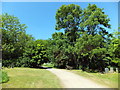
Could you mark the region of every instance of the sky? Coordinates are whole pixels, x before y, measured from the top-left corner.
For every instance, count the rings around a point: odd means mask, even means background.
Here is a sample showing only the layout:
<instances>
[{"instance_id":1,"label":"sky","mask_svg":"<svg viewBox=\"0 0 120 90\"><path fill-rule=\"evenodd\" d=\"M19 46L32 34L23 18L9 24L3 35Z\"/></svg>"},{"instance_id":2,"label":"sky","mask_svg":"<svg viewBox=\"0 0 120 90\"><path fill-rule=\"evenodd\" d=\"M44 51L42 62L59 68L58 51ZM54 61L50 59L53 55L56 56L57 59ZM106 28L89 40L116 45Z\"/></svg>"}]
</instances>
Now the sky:
<instances>
[{"instance_id":1,"label":"sky","mask_svg":"<svg viewBox=\"0 0 120 90\"><path fill-rule=\"evenodd\" d=\"M70 4L74 4L81 5L79 6L83 9L87 7L89 3L91 4L95 4L100 8L104 8L104 10L105 14L109 17L111 21L108 23L110 23L112 28L108 31L111 33L113 33L113 30L117 30L118 26L118 2L3 2L2 5L2 13L7 13L11 15L13 15L19 18L21 23L21 24L25 24L29 27L26 29L26 33L31 35L37 39L46 39L51 38L51 35L55 32L59 32L55 30L55 26L56 22L55 17L57 9L59 9L63 4L67 5ZM63 30L60 30L60 32L62 31L63 33Z\"/></svg>"}]
</instances>

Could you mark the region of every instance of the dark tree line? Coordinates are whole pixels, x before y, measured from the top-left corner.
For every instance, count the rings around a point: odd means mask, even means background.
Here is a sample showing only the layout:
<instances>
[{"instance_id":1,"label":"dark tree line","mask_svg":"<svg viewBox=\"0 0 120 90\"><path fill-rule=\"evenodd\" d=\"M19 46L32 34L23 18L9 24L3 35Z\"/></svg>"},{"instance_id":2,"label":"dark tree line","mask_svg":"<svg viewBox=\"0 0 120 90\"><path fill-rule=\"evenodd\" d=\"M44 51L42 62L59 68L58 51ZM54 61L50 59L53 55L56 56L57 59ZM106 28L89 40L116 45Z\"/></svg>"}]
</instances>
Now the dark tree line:
<instances>
[{"instance_id":1,"label":"dark tree line","mask_svg":"<svg viewBox=\"0 0 120 90\"><path fill-rule=\"evenodd\" d=\"M83 9L79 6L74 4L69 4L71 5L63 5L57 10L55 18L56 18L56 25L55 29L58 30L64 29L64 32L56 32L52 34L52 38L47 40L36 40L30 35L26 34L25 30L27 28L25 24L20 23L18 18L7 14L3 14L2 17L2 40L3 66L7 67L11 66L24 67L40 67L43 63L47 63L48 62L53 63L55 67L60 68L66 68L81 69L87 71L104 71L105 66L106 67L118 67L118 63L120 62L120 39L115 37L114 34L111 34L107 31L111 29L111 25L109 23L110 20L103 10L104 9L98 8L94 3L93 5L89 4L87 8Z\"/></svg>"}]
</instances>

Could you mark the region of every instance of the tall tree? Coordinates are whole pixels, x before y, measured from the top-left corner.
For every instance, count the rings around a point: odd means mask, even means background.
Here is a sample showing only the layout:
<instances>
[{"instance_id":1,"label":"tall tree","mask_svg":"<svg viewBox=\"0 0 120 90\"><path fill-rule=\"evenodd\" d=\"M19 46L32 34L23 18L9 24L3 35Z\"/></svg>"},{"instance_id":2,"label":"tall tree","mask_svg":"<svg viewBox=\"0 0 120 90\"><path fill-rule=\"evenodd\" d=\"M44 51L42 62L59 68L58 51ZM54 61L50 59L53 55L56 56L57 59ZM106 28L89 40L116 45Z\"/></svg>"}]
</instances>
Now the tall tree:
<instances>
[{"instance_id":1,"label":"tall tree","mask_svg":"<svg viewBox=\"0 0 120 90\"><path fill-rule=\"evenodd\" d=\"M25 46L26 46L27 41L34 39L30 36L26 34L25 29L27 28L25 24L21 24L18 18L13 16L6 13L7 14L3 14L2 17L2 50L3 54L2 52L3 58L2 56L3 62L3 67L4 65L7 66L12 63L15 63L16 62L16 58L17 59L23 54Z\"/></svg>"},{"instance_id":2,"label":"tall tree","mask_svg":"<svg viewBox=\"0 0 120 90\"><path fill-rule=\"evenodd\" d=\"M105 39L105 35L111 36L111 34L108 34L108 31L106 31L106 28L110 29L111 27L111 25L109 23L110 19L109 19L107 14L106 16L104 11L103 10L105 9L98 8L94 3L93 5L89 4L88 7L83 10L82 16L82 20L80 24L80 27L84 30L82 31L87 31L88 34L94 35L98 34L104 37Z\"/></svg>"},{"instance_id":3,"label":"tall tree","mask_svg":"<svg viewBox=\"0 0 120 90\"><path fill-rule=\"evenodd\" d=\"M68 40L71 42L77 41L76 40L77 36L78 37L77 33L80 27L79 26L79 25L81 21L81 16L82 10L80 6L73 4L69 4L71 5L63 5L57 10L56 15L56 30L64 29L67 36L68 36Z\"/></svg>"}]
</instances>

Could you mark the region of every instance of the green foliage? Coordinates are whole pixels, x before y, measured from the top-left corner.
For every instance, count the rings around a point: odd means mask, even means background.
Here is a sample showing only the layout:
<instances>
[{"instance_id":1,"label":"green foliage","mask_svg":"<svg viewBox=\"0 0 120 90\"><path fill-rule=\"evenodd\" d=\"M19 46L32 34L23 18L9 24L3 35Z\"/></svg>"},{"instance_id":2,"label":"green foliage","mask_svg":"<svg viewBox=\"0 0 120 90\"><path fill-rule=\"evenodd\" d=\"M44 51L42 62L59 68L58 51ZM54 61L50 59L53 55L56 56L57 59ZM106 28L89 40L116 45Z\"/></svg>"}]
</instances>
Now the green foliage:
<instances>
[{"instance_id":1,"label":"green foliage","mask_svg":"<svg viewBox=\"0 0 120 90\"><path fill-rule=\"evenodd\" d=\"M97 35L93 36L94 35L83 34L81 38L77 39L77 41L75 45L75 53L76 51L79 57L77 58L80 59L80 62L79 62L82 67L80 67L84 70L88 69L86 68L94 70L98 70L97 66L98 67L100 68L101 67L102 69L106 66L102 67L100 66L103 66L103 61L104 63L103 58L104 58L106 54L106 50L107 49L103 48L105 44L104 45L104 40L101 35Z\"/></svg>"},{"instance_id":2,"label":"green foliage","mask_svg":"<svg viewBox=\"0 0 120 90\"><path fill-rule=\"evenodd\" d=\"M83 54L87 53L93 49L97 48L98 47L103 47L104 46L104 42L102 41L104 41L102 37L100 36L102 35L97 35L93 36L93 35L84 34L81 38L77 39L77 41L75 45L76 47L76 52L79 53ZM96 42L97 42L97 43L96 44Z\"/></svg>"},{"instance_id":3,"label":"green foliage","mask_svg":"<svg viewBox=\"0 0 120 90\"><path fill-rule=\"evenodd\" d=\"M76 41L77 38L79 38L79 34L76 32L82 31L80 32L85 32L86 30L87 34L95 35L98 34L107 39L112 36L112 35L107 32L106 29L106 28L110 28L112 26L109 23L110 20L107 15L104 14L103 9L99 8L94 4L93 5L89 4L88 7L83 10L82 10L80 6L74 4L71 4L67 5L63 5L57 10L56 15L56 27L55 29L57 30L64 29L66 34L69 41L72 42Z\"/></svg>"},{"instance_id":4,"label":"green foliage","mask_svg":"<svg viewBox=\"0 0 120 90\"><path fill-rule=\"evenodd\" d=\"M66 60L67 56L65 56L65 48L67 48L67 43L66 45L67 40L63 38L66 38L64 34L61 32L58 33L54 33L52 36L52 40L49 41L49 45L50 45L47 49L47 51L48 57L51 62L55 64L55 66L62 68L65 68L66 64Z\"/></svg>"},{"instance_id":5,"label":"green foliage","mask_svg":"<svg viewBox=\"0 0 120 90\"><path fill-rule=\"evenodd\" d=\"M56 22L57 20L56 26L56 30L60 30L60 29L64 28L68 29L68 26L70 28L78 26L80 22L80 18L82 11L80 7L80 6L72 4L68 5L63 5L57 10L56 15Z\"/></svg>"},{"instance_id":6,"label":"green foliage","mask_svg":"<svg viewBox=\"0 0 120 90\"><path fill-rule=\"evenodd\" d=\"M120 49L114 43L114 51L111 50L110 52L109 47L112 49L109 45L112 39L113 39L113 35L108 33L106 30L107 28L110 29L111 27L111 25L109 23L110 19L108 17L104 12L103 9L99 8L94 4L93 5L89 4L88 7L83 10L82 10L80 6L72 4L68 5L63 5L57 10L56 15L56 30L64 29L65 33L60 33L62 32L56 33L55 32L52 36L51 43L49 50L51 57L52 57L51 60L57 67L61 68L65 68L68 66L70 66L74 68L78 68L81 67L81 69L85 70L89 70L95 71L95 70L99 71L103 71L105 67L112 66L112 62L113 63L116 65L115 63L118 63L119 57L119 55L115 54L115 50L118 54L119 51L116 50ZM115 57L113 60L113 56ZM113 54L112 56L110 55Z\"/></svg>"},{"instance_id":7,"label":"green foliage","mask_svg":"<svg viewBox=\"0 0 120 90\"><path fill-rule=\"evenodd\" d=\"M22 24L20 23L18 18L7 14L3 14L2 17L2 30L3 34L2 41L3 60L3 66L12 67L16 66L18 67L22 66L23 67L38 67L45 62L49 61L48 60L46 55L47 41L48 40L37 40L35 41L33 37L30 35L26 34L25 29L27 28L25 24Z\"/></svg>"},{"instance_id":8,"label":"green foliage","mask_svg":"<svg viewBox=\"0 0 120 90\"><path fill-rule=\"evenodd\" d=\"M15 64L17 59L21 56L22 56L22 55L24 51L24 47L25 49L26 44L28 41L33 39L33 37L30 37L32 36L26 34L25 32L26 26L27 25L23 24L20 23L18 18L7 14L3 14L2 17L2 35L3 33L2 38L2 50L3 58L2 56L3 62L3 66L10 66L11 64Z\"/></svg>"},{"instance_id":9,"label":"green foliage","mask_svg":"<svg viewBox=\"0 0 120 90\"><path fill-rule=\"evenodd\" d=\"M111 58L111 62L112 66L117 66L118 68L118 63L120 63L120 39L119 38L117 39L118 38L113 38L111 42L108 47L108 53Z\"/></svg>"},{"instance_id":10,"label":"green foliage","mask_svg":"<svg viewBox=\"0 0 120 90\"><path fill-rule=\"evenodd\" d=\"M84 28L85 32L86 30L88 34L93 34L91 35L99 34L103 36L106 35L108 35L108 32L104 29L106 28L110 28L111 25L109 23L110 19L109 19L107 14L106 16L103 10L104 9L98 8L94 3L93 5L89 4L88 7L83 10L82 16L83 18L82 17L82 22L80 23L80 27Z\"/></svg>"},{"instance_id":11,"label":"green foliage","mask_svg":"<svg viewBox=\"0 0 120 90\"><path fill-rule=\"evenodd\" d=\"M22 65L26 66L27 67L40 67L41 65L42 64L48 62L48 59L46 54L46 50L44 46L45 45L40 44L38 40L37 41L33 41L29 42L27 46L25 48L25 52L23 53L23 57L22 57L19 59L20 63L24 63Z\"/></svg>"},{"instance_id":12,"label":"green foliage","mask_svg":"<svg viewBox=\"0 0 120 90\"><path fill-rule=\"evenodd\" d=\"M81 20L81 16L82 10L80 6L72 4L68 5L63 5L57 10L56 15L56 29L55 27L56 30L65 29L65 32L68 37L67 37L70 42L71 42L75 41L77 37L78 37L77 32L79 29L80 28L79 25L81 21L80 18Z\"/></svg>"},{"instance_id":13,"label":"green foliage","mask_svg":"<svg viewBox=\"0 0 120 90\"><path fill-rule=\"evenodd\" d=\"M0 71L0 75L2 80L0 80L0 83L5 83L9 81L9 78L7 72L3 71Z\"/></svg>"}]
</instances>

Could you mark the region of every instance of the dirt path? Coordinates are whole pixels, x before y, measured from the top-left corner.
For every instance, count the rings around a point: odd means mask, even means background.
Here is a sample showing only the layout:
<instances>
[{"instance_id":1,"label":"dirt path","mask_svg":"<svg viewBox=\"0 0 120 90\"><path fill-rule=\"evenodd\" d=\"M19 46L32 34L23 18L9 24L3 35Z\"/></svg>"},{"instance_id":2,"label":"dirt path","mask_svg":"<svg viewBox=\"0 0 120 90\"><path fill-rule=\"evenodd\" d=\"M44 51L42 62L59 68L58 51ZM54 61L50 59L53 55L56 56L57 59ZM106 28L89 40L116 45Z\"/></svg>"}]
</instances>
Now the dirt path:
<instances>
[{"instance_id":1,"label":"dirt path","mask_svg":"<svg viewBox=\"0 0 120 90\"><path fill-rule=\"evenodd\" d=\"M46 69L48 70L55 74L61 81L61 83L62 83L64 88L108 88L108 87L101 85L98 84L90 80L86 79L86 78L73 73L66 70L58 69Z\"/></svg>"}]
</instances>

